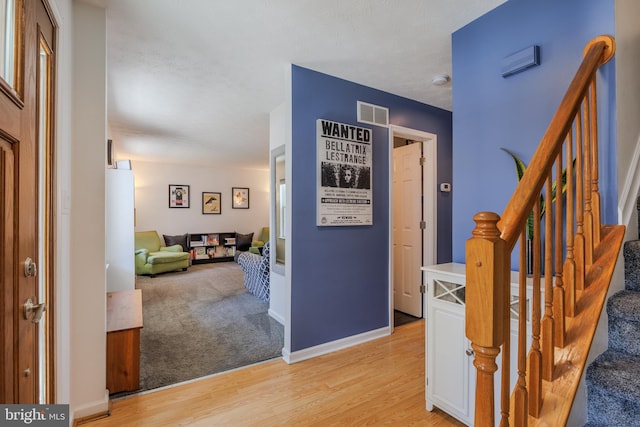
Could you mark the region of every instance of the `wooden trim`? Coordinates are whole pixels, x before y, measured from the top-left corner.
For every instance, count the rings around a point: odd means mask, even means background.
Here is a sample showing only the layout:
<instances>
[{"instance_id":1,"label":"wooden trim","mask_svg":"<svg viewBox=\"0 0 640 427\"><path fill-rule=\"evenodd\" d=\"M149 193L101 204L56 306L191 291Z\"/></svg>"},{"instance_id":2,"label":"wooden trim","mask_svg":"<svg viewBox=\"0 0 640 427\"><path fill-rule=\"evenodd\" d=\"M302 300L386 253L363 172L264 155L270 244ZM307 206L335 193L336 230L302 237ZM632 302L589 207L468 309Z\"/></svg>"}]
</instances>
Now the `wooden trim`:
<instances>
[{"instance_id":1,"label":"wooden trim","mask_svg":"<svg viewBox=\"0 0 640 427\"><path fill-rule=\"evenodd\" d=\"M12 144L5 142L0 134L0 188L3 195L0 199L0 212L3 216L0 220L0 283L4 286L0 286L0 337L2 344L0 350L0 375L3 379L0 385L0 403L15 403L14 397L15 379L13 374L14 364L14 333L13 322L15 305L14 300L14 292L15 272L13 267L15 254L13 243L14 239L14 210L8 207L14 204L12 188L14 187L15 161Z\"/></svg>"},{"instance_id":2,"label":"wooden trim","mask_svg":"<svg viewBox=\"0 0 640 427\"><path fill-rule=\"evenodd\" d=\"M0 91L6 95L18 108L23 109L24 107L24 102L20 98L17 92L12 88L2 79L0 79Z\"/></svg>"},{"instance_id":3,"label":"wooden trim","mask_svg":"<svg viewBox=\"0 0 640 427\"><path fill-rule=\"evenodd\" d=\"M74 419L73 426L74 427L98 421L104 419L108 418L111 414L111 401L109 401L109 408L107 411L101 412L80 418Z\"/></svg>"},{"instance_id":4,"label":"wooden trim","mask_svg":"<svg viewBox=\"0 0 640 427\"><path fill-rule=\"evenodd\" d=\"M24 108L26 71L25 68L25 53L26 49L25 44L25 36L27 17L26 19L25 0L16 0L15 6L16 8L16 13L21 13L17 20L16 39L16 46L15 69L16 77L13 90L18 98L14 102L18 101L17 105L22 109Z\"/></svg>"}]
</instances>

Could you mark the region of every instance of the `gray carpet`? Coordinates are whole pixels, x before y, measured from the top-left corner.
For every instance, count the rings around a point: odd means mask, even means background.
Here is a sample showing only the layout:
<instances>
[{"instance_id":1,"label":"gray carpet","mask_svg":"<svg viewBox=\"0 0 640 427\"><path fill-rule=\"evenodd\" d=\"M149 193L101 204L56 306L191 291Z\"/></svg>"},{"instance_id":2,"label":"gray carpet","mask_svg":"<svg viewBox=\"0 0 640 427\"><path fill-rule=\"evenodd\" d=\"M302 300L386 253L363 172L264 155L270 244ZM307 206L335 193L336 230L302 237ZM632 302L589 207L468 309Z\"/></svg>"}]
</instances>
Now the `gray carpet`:
<instances>
[{"instance_id":1,"label":"gray carpet","mask_svg":"<svg viewBox=\"0 0 640 427\"><path fill-rule=\"evenodd\" d=\"M136 288L142 289L144 327L141 332L141 370L140 374L141 390L148 390L224 371L281 356L283 344L283 326L268 315L268 304L247 293L243 285L243 273L235 261L191 266L188 271L162 274L154 278L139 276L136 281Z\"/></svg>"},{"instance_id":2,"label":"gray carpet","mask_svg":"<svg viewBox=\"0 0 640 427\"><path fill-rule=\"evenodd\" d=\"M585 427L608 426L640 426L640 240L625 242L623 252L624 257L625 289L617 292L607 300L608 328L608 349L597 357L587 368L585 377L587 386L587 414L588 422Z\"/></svg>"}]
</instances>

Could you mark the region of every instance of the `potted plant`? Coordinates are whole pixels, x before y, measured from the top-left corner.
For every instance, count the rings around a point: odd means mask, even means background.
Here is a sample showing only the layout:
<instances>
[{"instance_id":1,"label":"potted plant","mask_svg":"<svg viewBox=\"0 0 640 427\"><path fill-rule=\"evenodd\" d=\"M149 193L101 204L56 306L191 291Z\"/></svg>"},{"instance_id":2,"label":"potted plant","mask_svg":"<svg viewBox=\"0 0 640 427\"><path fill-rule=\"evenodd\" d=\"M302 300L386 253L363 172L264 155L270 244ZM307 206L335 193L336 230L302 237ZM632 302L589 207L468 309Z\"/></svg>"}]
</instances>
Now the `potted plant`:
<instances>
[{"instance_id":1,"label":"potted plant","mask_svg":"<svg viewBox=\"0 0 640 427\"><path fill-rule=\"evenodd\" d=\"M526 233L526 264L527 274L533 274L533 252L532 247L534 227L534 213L532 210L527 218ZM527 168L527 165L516 154L509 150L503 147L499 148L509 154L514 161L515 165L518 182L522 179ZM557 182L555 179L552 184L551 197L551 205L556 201L557 193ZM541 193L540 198L540 218L543 217L546 211L546 203L543 195ZM566 193L566 179L567 169L565 168L562 172L562 185L561 194ZM576 158L573 158L573 166L575 167Z\"/></svg>"}]
</instances>

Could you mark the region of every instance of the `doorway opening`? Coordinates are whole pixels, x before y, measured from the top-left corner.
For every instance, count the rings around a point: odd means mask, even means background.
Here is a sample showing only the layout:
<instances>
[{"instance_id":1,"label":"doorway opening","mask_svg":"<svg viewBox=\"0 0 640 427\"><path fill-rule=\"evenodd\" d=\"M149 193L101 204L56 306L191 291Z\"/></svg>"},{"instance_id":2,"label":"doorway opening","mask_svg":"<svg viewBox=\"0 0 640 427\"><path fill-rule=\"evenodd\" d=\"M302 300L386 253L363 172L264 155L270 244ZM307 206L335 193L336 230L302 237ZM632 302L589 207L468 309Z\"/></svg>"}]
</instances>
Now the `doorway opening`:
<instances>
[{"instance_id":1,"label":"doorway opening","mask_svg":"<svg viewBox=\"0 0 640 427\"><path fill-rule=\"evenodd\" d=\"M390 237L391 257L390 264L390 324L395 326L425 317L422 291L424 282L421 266L435 264L437 257L437 233L436 222L437 208L436 189L437 155L437 135L412 129L395 126L390 126L390 159L391 164L390 185L390 216L391 220Z\"/></svg>"}]
</instances>

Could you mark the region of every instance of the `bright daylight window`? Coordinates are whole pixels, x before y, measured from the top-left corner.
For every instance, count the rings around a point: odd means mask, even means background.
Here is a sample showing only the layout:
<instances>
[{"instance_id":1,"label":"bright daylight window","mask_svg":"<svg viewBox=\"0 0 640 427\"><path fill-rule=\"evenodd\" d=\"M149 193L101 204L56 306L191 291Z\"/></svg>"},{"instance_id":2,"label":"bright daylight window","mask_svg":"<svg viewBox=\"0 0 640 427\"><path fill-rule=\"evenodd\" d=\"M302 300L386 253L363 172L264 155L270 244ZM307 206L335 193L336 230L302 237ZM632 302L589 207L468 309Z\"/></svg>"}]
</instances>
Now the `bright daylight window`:
<instances>
[{"instance_id":1,"label":"bright daylight window","mask_svg":"<svg viewBox=\"0 0 640 427\"><path fill-rule=\"evenodd\" d=\"M0 76L12 87L14 87L15 49L15 0L0 0Z\"/></svg>"}]
</instances>

